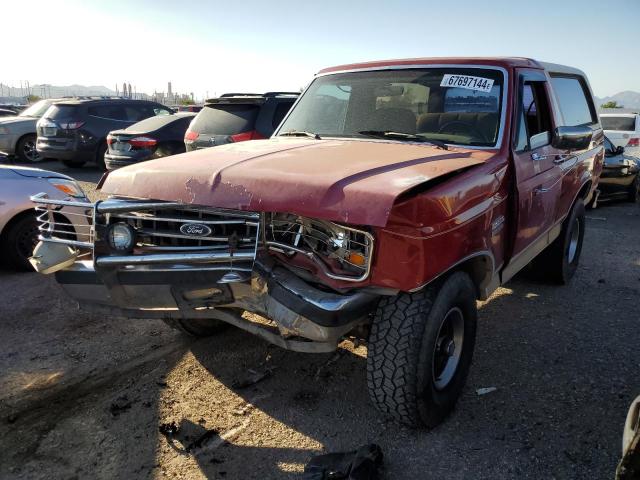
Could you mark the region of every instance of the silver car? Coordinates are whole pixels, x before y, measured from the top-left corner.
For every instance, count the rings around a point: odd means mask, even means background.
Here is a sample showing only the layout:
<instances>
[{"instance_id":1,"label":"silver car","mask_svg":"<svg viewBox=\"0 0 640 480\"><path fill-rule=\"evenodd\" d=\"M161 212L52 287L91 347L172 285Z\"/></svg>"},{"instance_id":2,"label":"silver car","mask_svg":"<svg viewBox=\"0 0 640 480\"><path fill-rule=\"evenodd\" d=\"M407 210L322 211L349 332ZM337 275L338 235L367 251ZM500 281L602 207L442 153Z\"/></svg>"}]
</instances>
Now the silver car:
<instances>
[{"instance_id":1,"label":"silver car","mask_svg":"<svg viewBox=\"0 0 640 480\"><path fill-rule=\"evenodd\" d=\"M11 268L22 270L32 270L29 259L38 240L38 224L35 216L41 213L34 210L34 204L30 200L30 196L44 191L48 198L62 200L89 201L79 184L68 176L54 172L35 168L0 165L0 259ZM55 213L69 237L77 238L87 236L90 229L89 223L86 217L79 215L69 216L64 209Z\"/></svg>"},{"instance_id":2,"label":"silver car","mask_svg":"<svg viewBox=\"0 0 640 480\"><path fill-rule=\"evenodd\" d=\"M41 100L15 116L5 117L0 118L0 151L10 155L15 155L21 162L33 163L42 160L36 150L36 123L46 111L57 99Z\"/></svg>"}]
</instances>

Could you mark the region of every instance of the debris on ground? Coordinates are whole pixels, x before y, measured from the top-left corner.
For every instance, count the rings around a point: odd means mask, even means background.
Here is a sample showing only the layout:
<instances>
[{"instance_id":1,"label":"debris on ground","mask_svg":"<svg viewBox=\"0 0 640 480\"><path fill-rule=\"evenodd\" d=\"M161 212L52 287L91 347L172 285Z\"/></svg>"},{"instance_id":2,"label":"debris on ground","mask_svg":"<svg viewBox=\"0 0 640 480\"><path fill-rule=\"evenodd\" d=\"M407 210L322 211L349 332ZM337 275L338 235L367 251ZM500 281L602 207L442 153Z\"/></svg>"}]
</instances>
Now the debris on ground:
<instances>
[{"instance_id":1,"label":"debris on ground","mask_svg":"<svg viewBox=\"0 0 640 480\"><path fill-rule=\"evenodd\" d=\"M209 440L215 437L219 437L219 431L216 429L210 429L206 430L184 449L188 452L191 452L192 450L201 448L207 444Z\"/></svg>"},{"instance_id":2,"label":"debris on ground","mask_svg":"<svg viewBox=\"0 0 640 480\"><path fill-rule=\"evenodd\" d=\"M487 388L482 388L476 389L476 391L477 395L481 396L484 395L497 391L497 387L485 387Z\"/></svg>"},{"instance_id":3,"label":"debris on ground","mask_svg":"<svg viewBox=\"0 0 640 480\"><path fill-rule=\"evenodd\" d=\"M331 358L324 363L319 366L314 376L314 378L316 381L320 379L322 372L323 374L323 370L335 363L344 355L345 351L343 350L338 350Z\"/></svg>"},{"instance_id":4,"label":"debris on ground","mask_svg":"<svg viewBox=\"0 0 640 480\"><path fill-rule=\"evenodd\" d=\"M350 480L377 480L379 477L379 470L382 465L383 459L383 455L379 446L375 444L361 446L358 450L347 452L325 454L313 457L305 467L304 470L303 480L337 480L341 479Z\"/></svg>"},{"instance_id":5,"label":"debris on ground","mask_svg":"<svg viewBox=\"0 0 640 480\"><path fill-rule=\"evenodd\" d=\"M268 369L260 371L251 369L248 369L248 375L241 379L235 380L232 384L232 388L237 389L241 389L246 388L255 384L271 376L273 372L273 369Z\"/></svg>"},{"instance_id":6,"label":"debris on ground","mask_svg":"<svg viewBox=\"0 0 640 480\"><path fill-rule=\"evenodd\" d=\"M170 437L174 436L178 433L179 429L175 422L170 422L168 423L164 423L160 425L159 426L159 432L166 437Z\"/></svg>"}]
</instances>

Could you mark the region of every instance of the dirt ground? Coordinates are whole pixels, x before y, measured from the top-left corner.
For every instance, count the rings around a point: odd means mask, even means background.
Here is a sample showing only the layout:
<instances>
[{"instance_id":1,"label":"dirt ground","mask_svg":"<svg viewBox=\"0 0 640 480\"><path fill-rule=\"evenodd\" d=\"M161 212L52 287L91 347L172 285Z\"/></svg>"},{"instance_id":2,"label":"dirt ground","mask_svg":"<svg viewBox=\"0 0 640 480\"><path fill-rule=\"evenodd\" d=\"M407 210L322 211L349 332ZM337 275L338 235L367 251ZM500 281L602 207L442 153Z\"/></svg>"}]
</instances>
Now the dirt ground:
<instances>
[{"instance_id":1,"label":"dirt ground","mask_svg":"<svg viewBox=\"0 0 640 480\"><path fill-rule=\"evenodd\" d=\"M639 357L640 243L640 206L623 203L606 205L589 212L581 266L573 282L567 287L549 286L518 277L481 304L476 353L467 386L455 412L443 425L430 432L407 430L380 416L368 401L365 379L366 348L345 340L336 354L314 355L286 352L233 327L213 338L194 340L183 337L158 321L109 318L80 311L51 278L31 273L0 272L0 479L132 479L136 478L233 479L283 479L299 477L305 463L316 453L354 449L367 441L380 444L385 456L384 479L557 479L612 478L620 455L622 428L629 403L640 393ZM88 189L100 175L88 168L74 173ZM265 375L260 382L245 387L247 377ZM497 387L492 393L477 395L477 388Z\"/></svg>"}]
</instances>

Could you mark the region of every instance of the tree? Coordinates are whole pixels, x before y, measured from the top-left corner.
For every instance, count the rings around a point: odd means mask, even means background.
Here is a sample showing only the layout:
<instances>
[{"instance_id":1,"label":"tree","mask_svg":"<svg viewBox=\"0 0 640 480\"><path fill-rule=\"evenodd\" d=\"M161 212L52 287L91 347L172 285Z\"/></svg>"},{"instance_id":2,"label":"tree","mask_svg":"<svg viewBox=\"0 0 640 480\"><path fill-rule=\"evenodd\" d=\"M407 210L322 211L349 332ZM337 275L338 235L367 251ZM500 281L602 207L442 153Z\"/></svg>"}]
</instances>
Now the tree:
<instances>
[{"instance_id":1,"label":"tree","mask_svg":"<svg viewBox=\"0 0 640 480\"><path fill-rule=\"evenodd\" d=\"M610 109L623 108L623 106L622 105L618 105L617 101L611 101L601 104L601 108L606 109Z\"/></svg>"},{"instance_id":2,"label":"tree","mask_svg":"<svg viewBox=\"0 0 640 480\"><path fill-rule=\"evenodd\" d=\"M183 98L179 101L180 105L192 105L196 103L192 100L193 99L188 98Z\"/></svg>"},{"instance_id":3,"label":"tree","mask_svg":"<svg viewBox=\"0 0 640 480\"><path fill-rule=\"evenodd\" d=\"M30 103L34 103L42 99L40 98L42 97L35 95L31 94L33 95L27 95L27 102Z\"/></svg>"}]
</instances>

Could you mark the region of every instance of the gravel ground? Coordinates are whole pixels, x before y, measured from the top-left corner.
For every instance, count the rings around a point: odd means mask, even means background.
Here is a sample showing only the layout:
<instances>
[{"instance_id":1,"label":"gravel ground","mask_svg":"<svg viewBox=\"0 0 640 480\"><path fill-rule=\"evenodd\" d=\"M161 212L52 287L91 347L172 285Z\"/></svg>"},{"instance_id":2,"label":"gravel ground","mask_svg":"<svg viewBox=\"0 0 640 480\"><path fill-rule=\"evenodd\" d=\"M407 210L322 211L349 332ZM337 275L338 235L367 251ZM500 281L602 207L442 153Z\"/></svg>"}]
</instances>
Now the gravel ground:
<instances>
[{"instance_id":1,"label":"gravel ground","mask_svg":"<svg viewBox=\"0 0 640 480\"><path fill-rule=\"evenodd\" d=\"M380 417L368 401L365 380L365 348L345 340L336 354L308 355L281 350L232 327L215 337L195 341L183 338L159 321L107 318L77 310L51 277L0 271L0 479L100 478L268 479L297 478L312 454L354 448L366 442L379 442L385 455L384 479L612 478L620 453L622 428L629 403L640 391L637 306L640 290L640 207L624 203L605 205L589 213L581 267L571 286L548 286L518 277L481 304L476 352L467 387L454 414L441 426L430 432L408 430ZM100 175L89 168L73 171L56 168L83 180L88 190ZM266 375L261 382L242 388L244 380L255 372ZM496 387L494 392L478 396L477 388ZM162 434L175 427L179 430L175 435Z\"/></svg>"}]
</instances>

